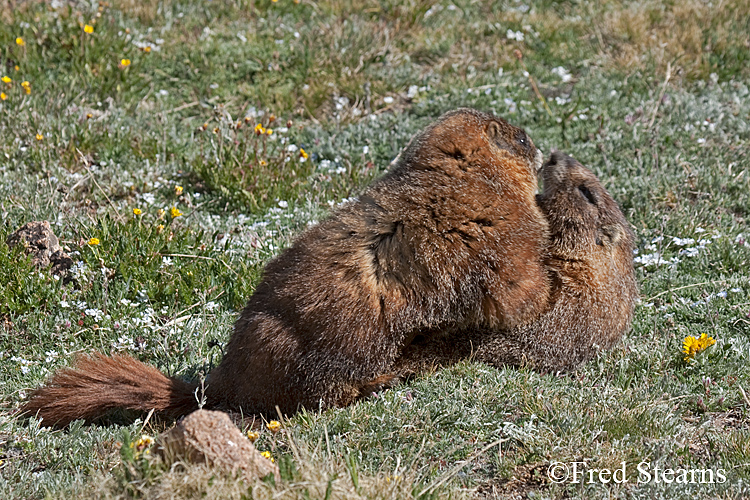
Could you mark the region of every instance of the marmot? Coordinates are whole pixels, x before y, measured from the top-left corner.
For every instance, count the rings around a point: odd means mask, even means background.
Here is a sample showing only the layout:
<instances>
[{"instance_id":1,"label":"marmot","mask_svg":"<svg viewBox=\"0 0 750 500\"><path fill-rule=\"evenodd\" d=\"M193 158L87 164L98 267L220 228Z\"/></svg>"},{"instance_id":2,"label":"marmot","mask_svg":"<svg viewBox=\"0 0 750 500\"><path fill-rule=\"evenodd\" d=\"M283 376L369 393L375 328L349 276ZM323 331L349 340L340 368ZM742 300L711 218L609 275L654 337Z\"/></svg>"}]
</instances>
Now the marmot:
<instances>
[{"instance_id":1,"label":"marmot","mask_svg":"<svg viewBox=\"0 0 750 500\"><path fill-rule=\"evenodd\" d=\"M593 173L572 158L560 152L554 152L541 169L544 187L537 200L549 223L550 237L546 263L552 285L548 308L539 318L529 324L510 329L489 330L482 328L458 332L446 338L417 338L406 350L395 366L403 375L420 371L430 365L447 365L468 357L493 365L527 365L541 371L571 370L594 357L598 351L611 348L629 328L638 296L633 264L634 236L621 210Z\"/></svg>"},{"instance_id":2,"label":"marmot","mask_svg":"<svg viewBox=\"0 0 750 500\"><path fill-rule=\"evenodd\" d=\"M267 265L262 279L236 323L221 364L209 373L205 390L206 407L275 415L275 407L290 414L302 406L310 408L342 406L395 380L392 364L415 336L430 337L433 333L469 329L509 329L537 318L546 307L551 284L543 261L548 237L547 222L534 198L542 156L525 131L489 114L469 109L460 109L446 114L413 138L393 164L389 172L366 189L359 198L334 211L327 219L303 232L295 242ZM80 356L74 368L62 369L32 395L21 411L41 416L48 424L64 425L77 418L92 419L113 408L159 411L175 417L197 409L196 384L166 377L157 370L127 356Z\"/></svg>"}]
</instances>

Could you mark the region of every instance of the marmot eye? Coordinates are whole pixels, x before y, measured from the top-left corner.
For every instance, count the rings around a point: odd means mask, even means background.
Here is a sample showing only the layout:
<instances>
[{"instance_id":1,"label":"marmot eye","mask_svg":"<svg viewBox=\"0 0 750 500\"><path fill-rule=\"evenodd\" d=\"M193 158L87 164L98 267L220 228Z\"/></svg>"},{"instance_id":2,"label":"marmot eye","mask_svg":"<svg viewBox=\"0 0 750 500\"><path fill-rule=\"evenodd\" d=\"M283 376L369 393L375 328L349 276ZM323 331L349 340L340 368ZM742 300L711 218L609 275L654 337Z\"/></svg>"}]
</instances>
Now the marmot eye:
<instances>
[{"instance_id":1,"label":"marmot eye","mask_svg":"<svg viewBox=\"0 0 750 500\"><path fill-rule=\"evenodd\" d=\"M520 143L525 145L526 143L526 139L522 137L522 138L519 139L519 141Z\"/></svg>"},{"instance_id":2,"label":"marmot eye","mask_svg":"<svg viewBox=\"0 0 750 500\"><path fill-rule=\"evenodd\" d=\"M584 185L579 185L578 188L582 195L587 199L589 203L594 204L596 204L596 198L594 194Z\"/></svg>"}]
</instances>

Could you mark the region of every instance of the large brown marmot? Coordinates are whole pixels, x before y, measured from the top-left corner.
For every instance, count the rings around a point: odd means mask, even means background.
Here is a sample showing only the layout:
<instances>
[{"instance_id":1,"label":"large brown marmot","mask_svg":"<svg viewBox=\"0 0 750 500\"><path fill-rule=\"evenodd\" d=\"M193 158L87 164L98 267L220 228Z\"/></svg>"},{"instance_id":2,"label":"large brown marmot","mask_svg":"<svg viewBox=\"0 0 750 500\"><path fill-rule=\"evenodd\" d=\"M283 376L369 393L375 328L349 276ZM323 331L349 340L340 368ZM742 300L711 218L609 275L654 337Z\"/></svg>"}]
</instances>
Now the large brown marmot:
<instances>
[{"instance_id":1,"label":"large brown marmot","mask_svg":"<svg viewBox=\"0 0 750 500\"><path fill-rule=\"evenodd\" d=\"M552 285L548 309L532 323L510 329L474 329L459 332L446 338L416 338L397 362L397 369L403 373L417 372L431 365L447 365L468 357L494 365L527 365L542 371L570 370L591 359L601 350L611 348L629 328L638 294L633 265L634 237L627 221L616 203L591 171L572 158L560 152L555 152L541 169L545 189L536 199L549 222L550 240L546 262Z\"/></svg>"},{"instance_id":2,"label":"large brown marmot","mask_svg":"<svg viewBox=\"0 0 750 500\"><path fill-rule=\"evenodd\" d=\"M394 380L393 363L415 336L430 337L431 333L469 329L509 329L537 318L547 305L550 284L543 260L548 237L546 220L534 198L542 157L525 131L489 114L463 109L448 113L413 138L387 174L367 188L361 196L332 213L327 219L305 231L291 246L267 265L263 278L237 321L222 363L207 376L206 407L242 409L246 413L294 412L301 406L312 408L343 405ZM196 384L166 377L157 370L129 357L95 355L79 358L74 368L61 370L33 394L21 411L41 416L46 423L62 425L79 418L92 419L112 408L153 409L175 416L197 409Z\"/></svg>"}]
</instances>

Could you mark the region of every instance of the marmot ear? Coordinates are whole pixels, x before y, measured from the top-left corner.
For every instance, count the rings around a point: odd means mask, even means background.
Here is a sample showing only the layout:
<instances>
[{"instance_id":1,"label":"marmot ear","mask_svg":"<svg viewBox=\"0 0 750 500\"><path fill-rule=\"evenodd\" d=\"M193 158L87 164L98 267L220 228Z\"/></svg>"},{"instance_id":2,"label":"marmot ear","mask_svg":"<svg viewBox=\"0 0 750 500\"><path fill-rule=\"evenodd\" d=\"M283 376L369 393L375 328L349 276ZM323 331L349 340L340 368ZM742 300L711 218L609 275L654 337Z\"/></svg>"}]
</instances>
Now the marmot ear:
<instances>
[{"instance_id":1,"label":"marmot ear","mask_svg":"<svg viewBox=\"0 0 750 500\"><path fill-rule=\"evenodd\" d=\"M618 244L621 240L623 238L624 232L622 227L616 224L609 224L601 227L598 235L597 242L601 241L603 245L606 244L610 246L614 246Z\"/></svg>"},{"instance_id":2,"label":"marmot ear","mask_svg":"<svg viewBox=\"0 0 750 500\"><path fill-rule=\"evenodd\" d=\"M488 124L486 132L489 138L500 148L506 150L510 150L510 145L507 140L507 131L503 131L500 123L492 121Z\"/></svg>"}]
</instances>

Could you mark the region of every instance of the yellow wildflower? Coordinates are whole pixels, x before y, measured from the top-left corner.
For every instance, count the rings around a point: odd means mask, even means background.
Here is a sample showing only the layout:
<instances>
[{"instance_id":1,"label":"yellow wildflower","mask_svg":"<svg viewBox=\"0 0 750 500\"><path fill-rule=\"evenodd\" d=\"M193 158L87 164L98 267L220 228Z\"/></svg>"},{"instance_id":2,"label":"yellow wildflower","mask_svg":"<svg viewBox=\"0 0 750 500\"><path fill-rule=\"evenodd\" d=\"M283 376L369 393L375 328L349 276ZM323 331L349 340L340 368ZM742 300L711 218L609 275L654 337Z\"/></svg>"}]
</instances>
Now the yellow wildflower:
<instances>
[{"instance_id":1,"label":"yellow wildflower","mask_svg":"<svg viewBox=\"0 0 750 500\"><path fill-rule=\"evenodd\" d=\"M25 42L22 37L17 37L16 40L16 44L23 47L24 45L25 47Z\"/></svg>"},{"instance_id":2,"label":"yellow wildflower","mask_svg":"<svg viewBox=\"0 0 750 500\"><path fill-rule=\"evenodd\" d=\"M93 114L91 113L87 113L86 115L86 119L91 119L93 116Z\"/></svg>"},{"instance_id":3,"label":"yellow wildflower","mask_svg":"<svg viewBox=\"0 0 750 500\"><path fill-rule=\"evenodd\" d=\"M183 192L183 187L178 185L177 184L174 188L175 194L176 196L180 196Z\"/></svg>"},{"instance_id":4,"label":"yellow wildflower","mask_svg":"<svg viewBox=\"0 0 750 500\"><path fill-rule=\"evenodd\" d=\"M150 53L152 49L151 50L151 46L144 46L142 50L146 53Z\"/></svg>"},{"instance_id":5,"label":"yellow wildflower","mask_svg":"<svg viewBox=\"0 0 750 500\"><path fill-rule=\"evenodd\" d=\"M158 209L157 213L157 217L160 219L162 219L163 218L165 214L165 210L161 209Z\"/></svg>"},{"instance_id":6,"label":"yellow wildflower","mask_svg":"<svg viewBox=\"0 0 750 500\"><path fill-rule=\"evenodd\" d=\"M260 159L259 164L261 167L265 167L267 164L268 163L264 160L261 160Z\"/></svg>"},{"instance_id":7,"label":"yellow wildflower","mask_svg":"<svg viewBox=\"0 0 750 500\"><path fill-rule=\"evenodd\" d=\"M149 436L144 434L135 442L131 443L131 447L134 447L140 450L147 447L151 446L154 442L153 438Z\"/></svg>"},{"instance_id":8,"label":"yellow wildflower","mask_svg":"<svg viewBox=\"0 0 750 500\"><path fill-rule=\"evenodd\" d=\"M136 217L137 216L142 214L142 210L138 208L133 208L133 213Z\"/></svg>"},{"instance_id":9,"label":"yellow wildflower","mask_svg":"<svg viewBox=\"0 0 750 500\"><path fill-rule=\"evenodd\" d=\"M31 93L30 83L27 81L23 81L21 84L22 87L27 95Z\"/></svg>"},{"instance_id":10,"label":"yellow wildflower","mask_svg":"<svg viewBox=\"0 0 750 500\"><path fill-rule=\"evenodd\" d=\"M170 210L170 214L172 218L175 218L180 216L183 214L177 208L173 206Z\"/></svg>"},{"instance_id":11,"label":"yellow wildflower","mask_svg":"<svg viewBox=\"0 0 750 500\"><path fill-rule=\"evenodd\" d=\"M139 458L143 454L150 455L150 446L154 443L154 439L149 436L144 434L136 441L130 443L130 447L136 451L135 458Z\"/></svg>"},{"instance_id":12,"label":"yellow wildflower","mask_svg":"<svg viewBox=\"0 0 750 500\"><path fill-rule=\"evenodd\" d=\"M157 227L157 233L161 233L164 229L164 225L163 224L159 224Z\"/></svg>"},{"instance_id":13,"label":"yellow wildflower","mask_svg":"<svg viewBox=\"0 0 750 500\"><path fill-rule=\"evenodd\" d=\"M255 126L254 130L257 135L262 135L265 133L265 129L260 123Z\"/></svg>"},{"instance_id":14,"label":"yellow wildflower","mask_svg":"<svg viewBox=\"0 0 750 500\"><path fill-rule=\"evenodd\" d=\"M88 244L92 246L95 246L100 244L100 240L98 238L94 237L93 237L88 240Z\"/></svg>"},{"instance_id":15,"label":"yellow wildflower","mask_svg":"<svg viewBox=\"0 0 750 500\"><path fill-rule=\"evenodd\" d=\"M260 434L256 431L247 431L247 435L248 439L252 442L256 441L260 436Z\"/></svg>"},{"instance_id":16,"label":"yellow wildflower","mask_svg":"<svg viewBox=\"0 0 750 500\"><path fill-rule=\"evenodd\" d=\"M271 432L276 433L280 430L281 426L281 425L280 421L272 420L266 424L266 426Z\"/></svg>"},{"instance_id":17,"label":"yellow wildflower","mask_svg":"<svg viewBox=\"0 0 750 500\"><path fill-rule=\"evenodd\" d=\"M263 457L271 461L272 463L276 461L274 459L271 455L269 451L265 451L261 452L261 454Z\"/></svg>"},{"instance_id":18,"label":"yellow wildflower","mask_svg":"<svg viewBox=\"0 0 750 500\"><path fill-rule=\"evenodd\" d=\"M273 130L271 129L266 129L266 134L269 135L269 136L273 134Z\"/></svg>"},{"instance_id":19,"label":"yellow wildflower","mask_svg":"<svg viewBox=\"0 0 750 500\"><path fill-rule=\"evenodd\" d=\"M14 66L15 71L19 71L20 69L21 68L17 65Z\"/></svg>"},{"instance_id":20,"label":"yellow wildflower","mask_svg":"<svg viewBox=\"0 0 750 500\"><path fill-rule=\"evenodd\" d=\"M37 133L35 137L37 141L42 141L44 138L45 137L41 134Z\"/></svg>"},{"instance_id":21,"label":"yellow wildflower","mask_svg":"<svg viewBox=\"0 0 750 500\"><path fill-rule=\"evenodd\" d=\"M309 156L307 152L302 148L300 148L300 157L306 159L304 160L308 159Z\"/></svg>"},{"instance_id":22,"label":"yellow wildflower","mask_svg":"<svg viewBox=\"0 0 750 500\"><path fill-rule=\"evenodd\" d=\"M703 332L699 338L691 336L685 337L683 344L683 352L685 355L685 361L689 361L694 358L695 354L708 348L716 343L715 339L709 336Z\"/></svg>"},{"instance_id":23,"label":"yellow wildflower","mask_svg":"<svg viewBox=\"0 0 750 500\"><path fill-rule=\"evenodd\" d=\"M12 80L11 78L7 76L3 76L0 80L4 83L9 84L13 81Z\"/></svg>"},{"instance_id":24,"label":"yellow wildflower","mask_svg":"<svg viewBox=\"0 0 750 500\"><path fill-rule=\"evenodd\" d=\"M128 59L123 58L120 62L120 66L123 68L125 68L131 65L131 63L130 59Z\"/></svg>"},{"instance_id":25,"label":"yellow wildflower","mask_svg":"<svg viewBox=\"0 0 750 500\"><path fill-rule=\"evenodd\" d=\"M3 92L0 92L0 100L4 101L6 100L8 96Z\"/></svg>"},{"instance_id":26,"label":"yellow wildflower","mask_svg":"<svg viewBox=\"0 0 750 500\"><path fill-rule=\"evenodd\" d=\"M85 33L89 34L93 33L94 29L92 25L86 24L83 29Z\"/></svg>"}]
</instances>

